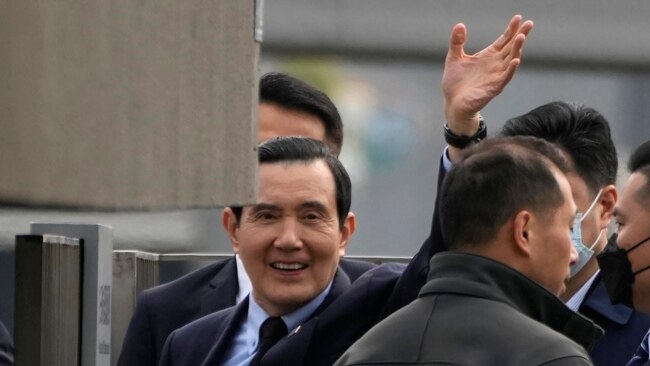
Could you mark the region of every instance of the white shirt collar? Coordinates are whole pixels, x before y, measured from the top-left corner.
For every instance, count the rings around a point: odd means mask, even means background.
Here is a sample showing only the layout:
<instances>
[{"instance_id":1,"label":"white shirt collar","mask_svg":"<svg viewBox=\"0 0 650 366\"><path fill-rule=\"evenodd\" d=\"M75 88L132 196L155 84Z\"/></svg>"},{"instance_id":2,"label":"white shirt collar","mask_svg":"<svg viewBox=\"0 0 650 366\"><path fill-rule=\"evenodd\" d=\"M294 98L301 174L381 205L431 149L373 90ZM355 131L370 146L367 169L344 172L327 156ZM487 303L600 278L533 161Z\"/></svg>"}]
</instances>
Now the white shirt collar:
<instances>
[{"instance_id":1,"label":"white shirt collar","mask_svg":"<svg viewBox=\"0 0 650 366\"><path fill-rule=\"evenodd\" d=\"M577 312L580 307L584 301L586 295L596 277L600 270L597 270L583 286L566 302L567 307L576 312Z\"/></svg>"},{"instance_id":2,"label":"white shirt collar","mask_svg":"<svg viewBox=\"0 0 650 366\"><path fill-rule=\"evenodd\" d=\"M236 304L240 303L250 292L252 287L250 280L246 272L243 264L238 254L235 255L237 269L238 285L238 292L236 296Z\"/></svg>"}]
</instances>

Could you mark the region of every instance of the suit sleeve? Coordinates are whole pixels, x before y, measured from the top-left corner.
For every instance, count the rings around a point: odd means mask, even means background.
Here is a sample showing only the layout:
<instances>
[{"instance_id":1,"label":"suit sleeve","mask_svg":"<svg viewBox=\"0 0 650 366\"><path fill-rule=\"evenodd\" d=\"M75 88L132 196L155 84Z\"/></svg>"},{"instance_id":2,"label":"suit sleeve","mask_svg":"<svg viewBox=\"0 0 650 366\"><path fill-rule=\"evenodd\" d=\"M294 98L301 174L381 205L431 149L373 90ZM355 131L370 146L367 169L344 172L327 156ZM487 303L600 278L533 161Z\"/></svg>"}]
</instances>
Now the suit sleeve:
<instances>
[{"instance_id":1,"label":"suit sleeve","mask_svg":"<svg viewBox=\"0 0 650 366\"><path fill-rule=\"evenodd\" d=\"M438 177L436 198L434 203L431 230L430 235L424 242L418 251L409 263L397 282L393 292L382 313L382 318L399 309L417 298L420 288L426 283L428 272L430 259L435 254L442 251L446 251L447 247L442 237L441 230L438 206L438 197L446 172L442 159L441 157Z\"/></svg>"},{"instance_id":2,"label":"suit sleeve","mask_svg":"<svg viewBox=\"0 0 650 366\"><path fill-rule=\"evenodd\" d=\"M147 296L146 290L138 296L137 305L133 316L130 322L123 342L122 347L118 361L118 366L156 366L156 351L154 348L154 336L149 315Z\"/></svg>"},{"instance_id":3,"label":"suit sleeve","mask_svg":"<svg viewBox=\"0 0 650 366\"><path fill-rule=\"evenodd\" d=\"M165 366L172 365L173 363L172 357L171 355L171 351L173 339L175 337L176 331L174 331L168 336L167 340L166 340L161 353L161 357L157 365L160 366Z\"/></svg>"},{"instance_id":4,"label":"suit sleeve","mask_svg":"<svg viewBox=\"0 0 650 366\"><path fill-rule=\"evenodd\" d=\"M446 169L444 161L445 157L441 157L440 162L435 202L434 203L432 221L429 239L431 240L431 251L427 260L427 273L428 271L428 262L432 256L440 252L447 251L448 247L442 236L438 205L441 189L448 170Z\"/></svg>"}]
</instances>

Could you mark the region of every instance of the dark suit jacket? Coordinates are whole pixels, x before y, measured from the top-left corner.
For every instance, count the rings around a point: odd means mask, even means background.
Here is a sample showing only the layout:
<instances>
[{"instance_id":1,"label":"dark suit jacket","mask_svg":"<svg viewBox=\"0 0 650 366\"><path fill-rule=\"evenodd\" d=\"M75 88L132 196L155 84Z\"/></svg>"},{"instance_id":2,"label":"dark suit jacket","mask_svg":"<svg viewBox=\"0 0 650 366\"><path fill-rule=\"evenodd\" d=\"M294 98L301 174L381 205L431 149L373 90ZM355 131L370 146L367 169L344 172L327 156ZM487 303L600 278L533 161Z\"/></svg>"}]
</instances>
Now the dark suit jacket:
<instances>
[{"instance_id":1,"label":"dark suit jacket","mask_svg":"<svg viewBox=\"0 0 650 366\"><path fill-rule=\"evenodd\" d=\"M235 300L238 290L237 267L234 257L208 265L176 280L144 291L138 297L137 306L126 333L119 359L118 365L131 366L136 366L156 365L166 338L174 330L199 318L212 313L235 305ZM340 268L351 278L355 279L375 265L367 262L343 259L340 262Z\"/></svg>"},{"instance_id":2,"label":"dark suit jacket","mask_svg":"<svg viewBox=\"0 0 650 366\"><path fill-rule=\"evenodd\" d=\"M335 276L331 290L323 303L307 321L271 348L262 360L264 365L307 365L311 366L324 365L330 366L344 351L373 326L388 315L417 298L420 289L427 279L429 261L434 252L435 241L442 241L438 215L436 198L430 236L423 244L418 252L403 271L399 265L387 264L376 267L353 282L340 269ZM248 302L243 300L239 305L207 316L189 324L173 332L168 339L161 356L160 365L220 365L229 348L234 335L247 314ZM444 179L445 173L441 163L439 174L438 188Z\"/></svg>"},{"instance_id":3,"label":"dark suit jacket","mask_svg":"<svg viewBox=\"0 0 650 366\"><path fill-rule=\"evenodd\" d=\"M605 330L605 335L596 342L590 354L595 366L625 365L631 359L644 336L650 327L650 321L649 317L624 305L612 305L599 274L594 281L578 312L591 319Z\"/></svg>"},{"instance_id":4,"label":"dark suit jacket","mask_svg":"<svg viewBox=\"0 0 650 366\"><path fill-rule=\"evenodd\" d=\"M0 366L6 366L13 365L14 361L14 349L12 340L8 332L3 323L0 322Z\"/></svg>"}]
</instances>

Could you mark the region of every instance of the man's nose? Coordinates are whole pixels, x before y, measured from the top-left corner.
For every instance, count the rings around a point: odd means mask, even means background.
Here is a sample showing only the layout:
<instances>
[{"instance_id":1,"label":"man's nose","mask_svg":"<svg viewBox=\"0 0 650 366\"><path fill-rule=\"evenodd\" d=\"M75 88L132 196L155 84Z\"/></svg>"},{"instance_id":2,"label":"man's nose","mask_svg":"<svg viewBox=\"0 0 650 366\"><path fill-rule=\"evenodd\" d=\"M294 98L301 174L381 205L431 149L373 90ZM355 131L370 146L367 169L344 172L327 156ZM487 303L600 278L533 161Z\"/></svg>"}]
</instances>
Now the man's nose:
<instances>
[{"instance_id":1,"label":"man's nose","mask_svg":"<svg viewBox=\"0 0 650 366\"><path fill-rule=\"evenodd\" d=\"M302 246L302 244L299 232L300 229L298 224L295 219L291 218L286 218L282 223L275 241L273 246L283 249L294 249L298 248Z\"/></svg>"},{"instance_id":2,"label":"man's nose","mask_svg":"<svg viewBox=\"0 0 650 366\"><path fill-rule=\"evenodd\" d=\"M570 247L570 265L572 265L576 263L578 258L578 253L574 245L572 244Z\"/></svg>"}]
</instances>

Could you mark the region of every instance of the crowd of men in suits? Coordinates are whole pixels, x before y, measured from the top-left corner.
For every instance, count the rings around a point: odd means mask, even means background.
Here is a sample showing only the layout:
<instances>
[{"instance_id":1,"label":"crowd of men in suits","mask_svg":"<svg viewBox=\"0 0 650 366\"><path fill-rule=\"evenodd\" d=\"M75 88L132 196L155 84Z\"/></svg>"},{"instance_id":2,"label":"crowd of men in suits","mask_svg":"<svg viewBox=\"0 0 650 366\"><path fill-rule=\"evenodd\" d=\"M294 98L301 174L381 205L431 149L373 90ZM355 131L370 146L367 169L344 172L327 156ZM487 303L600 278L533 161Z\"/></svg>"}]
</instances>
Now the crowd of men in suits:
<instances>
[{"instance_id":1,"label":"crowd of men in suits","mask_svg":"<svg viewBox=\"0 0 650 366\"><path fill-rule=\"evenodd\" d=\"M344 259L345 251L358 223L351 209L351 184L347 171L337 158L343 143L343 126L337 109L326 94L291 76L272 72L260 80L259 133L260 189L255 205L225 208L222 220L235 254L231 259L206 266L172 282L144 291L140 296L119 357L119 365L592 365L648 365L650 316L650 237L650 141L637 148L628 165L631 175L620 194L616 187L618 160L608 121L594 108L559 101L548 103L507 121L497 137L487 138L487 124L479 112L508 85L521 61L522 50L533 23L515 15L495 42L474 55L464 54L467 31L462 23L452 29L442 82L444 99L446 148L440 160L437 195L430 234L408 264L372 264ZM617 223L617 234L607 235L614 219Z\"/></svg>"}]
</instances>

